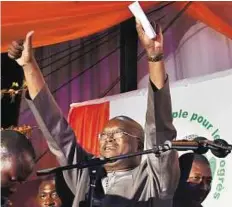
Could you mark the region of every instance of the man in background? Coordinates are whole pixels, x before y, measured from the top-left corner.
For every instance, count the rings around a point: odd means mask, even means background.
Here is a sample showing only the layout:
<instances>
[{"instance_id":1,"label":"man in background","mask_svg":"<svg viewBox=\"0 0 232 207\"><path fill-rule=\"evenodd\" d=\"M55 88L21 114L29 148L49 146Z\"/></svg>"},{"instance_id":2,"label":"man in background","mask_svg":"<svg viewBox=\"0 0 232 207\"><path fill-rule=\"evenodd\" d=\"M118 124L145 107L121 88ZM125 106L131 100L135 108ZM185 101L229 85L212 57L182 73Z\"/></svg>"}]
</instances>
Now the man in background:
<instances>
[{"instance_id":1,"label":"man in background","mask_svg":"<svg viewBox=\"0 0 232 207\"><path fill-rule=\"evenodd\" d=\"M37 197L37 201L40 207L51 207L49 206L56 207L61 207L62 203L60 198L58 194L56 189L55 178L53 177L49 177L42 180L41 179L41 183L40 183Z\"/></svg>"},{"instance_id":2,"label":"man in background","mask_svg":"<svg viewBox=\"0 0 232 207\"><path fill-rule=\"evenodd\" d=\"M29 139L23 134L17 131L13 130L1 130L1 155L0 153L1 160L1 205L6 206L10 205L9 196L16 191L16 184L19 183L24 182L31 173L35 164L36 155L33 147Z\"/></svg>"},{"instance_id":3,"label":"man in background","mask_svg":"<svg viewBox=\"0 0 232 207\"><path fill-rule=\"evenodd\" d=\"M57 173L57 174L45 177L46 178L42 177L39 187L37 197L37 203L38 203L40 207L54 206L55 207L67 207L72 206L72 204L74 196L70 190L67 186L64 180L62 173Z\"/></svg>"},{"instance_id":4,"label":"man in background","mask_svg":"<svg viewBox=\"0 0 232 207\"><path fill-rule=\"evenodd\" d=\"M209 193L211 189L212 176L211 173L210 165L207 159L207 158L200 154L191 153L187 153L180 156L179 161L181 175L178 187L174 197L174 203L173 207L202 207L201 203L203 202Z\"/></svg>"}]
</instances>

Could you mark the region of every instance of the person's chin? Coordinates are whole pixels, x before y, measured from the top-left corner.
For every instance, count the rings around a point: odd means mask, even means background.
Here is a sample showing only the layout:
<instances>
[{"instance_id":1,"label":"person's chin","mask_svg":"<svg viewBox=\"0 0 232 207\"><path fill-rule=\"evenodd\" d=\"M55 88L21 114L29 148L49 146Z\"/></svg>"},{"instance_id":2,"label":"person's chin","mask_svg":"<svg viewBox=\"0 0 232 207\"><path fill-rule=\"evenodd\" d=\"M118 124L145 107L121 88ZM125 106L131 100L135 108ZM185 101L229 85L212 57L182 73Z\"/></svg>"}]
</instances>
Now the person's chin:
<instances>
[{"instance_id":1,"label":"person's chin","mask_svg":"<svg viewBox=\"0 0 232 207\"><path fill-rule=\"evenodd\" d=\"M199 201L201 203L205 200L208 194L206 195L204 195L200 196Z\"/></svg>"},{"instance_id":2,"label":"person's chin","mask_svg":"<svg viewBox=\"0 0 232 207\"><path fill-rule=\"evenodd\" d=\"M106 163L104 166L107 172L108 170L109 172L112 171L122 170L122 166L125 166L123 164L123 160L116 160L118 161Z\"/></svg>"},{"instance_id":3,"label":"person's chin","mask_svg":"<svg viewBox=\"0 0 232 207\"><path fill-rule=\"evenodd\" d=\"M112 150L104 150L104 153L102 153L103 155L103 157L107 158L117 156L120 154L114 149L110 149Z\"/></svg>"},{"instance_id":4,"label":"person's chin","mask_svg":"<svg viewBox=\"0 0 232 207\"><path fill-rule=\"evenodd\" d=\"M56 207L59 206L55 204L51 205L53 204L49 205L49 207ZM47 205L44 205L44 207L47 207Z\"/></svg>"},{"instance_id":5,"label":"person's chin","mask_svg":"<svg viewBox=\"0 0 232 207\"><path fill-rule=\"evenodd\" d=\"M196 206L200 206L203 201L205 200L206 196L202 195L203 196L199 196L199 197L194 199L193 202L195 205Z\"/></svg>"}]
</instances>

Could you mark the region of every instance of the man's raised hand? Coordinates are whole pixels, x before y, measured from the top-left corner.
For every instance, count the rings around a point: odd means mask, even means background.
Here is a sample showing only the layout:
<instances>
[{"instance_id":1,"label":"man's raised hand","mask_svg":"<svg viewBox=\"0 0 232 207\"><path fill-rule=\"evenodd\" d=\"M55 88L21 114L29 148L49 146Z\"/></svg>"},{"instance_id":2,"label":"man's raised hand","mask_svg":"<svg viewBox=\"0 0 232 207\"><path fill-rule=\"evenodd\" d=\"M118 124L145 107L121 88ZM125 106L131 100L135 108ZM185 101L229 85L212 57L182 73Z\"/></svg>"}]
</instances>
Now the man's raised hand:
<instances>
[{"instance_id":1,"label":"man's raised hand","mask_svg":"<svg viewBox=\"0 0 232 207\"><path fill-rule=\"evenodd\" d=\"M34 32L35 31L29 31L26 36L25 41L21 40L15 41L13 41L9 47L8 52L8 56L12 59L16 60L16 61L20 66L24 66L31 62L34 57L33 55L32 46L32 36Z\"/></svg>"},{"instance_id":2,"label":"man's raised hand","mask_svg":"<svg viewBox=\"0 0 232 207\"><path fill-rule=\"evenodd\" d=\"M154 39L150 39L146 34L142 26L141 22L137 19L136 20L136 27L139 38L142 44L148 55L149 56L157 56L161 54L163 54L163 37L161 28L158 24L157 27L158 27L156 33L157 31L157 35Z\"/></svg>"}]
</instances>

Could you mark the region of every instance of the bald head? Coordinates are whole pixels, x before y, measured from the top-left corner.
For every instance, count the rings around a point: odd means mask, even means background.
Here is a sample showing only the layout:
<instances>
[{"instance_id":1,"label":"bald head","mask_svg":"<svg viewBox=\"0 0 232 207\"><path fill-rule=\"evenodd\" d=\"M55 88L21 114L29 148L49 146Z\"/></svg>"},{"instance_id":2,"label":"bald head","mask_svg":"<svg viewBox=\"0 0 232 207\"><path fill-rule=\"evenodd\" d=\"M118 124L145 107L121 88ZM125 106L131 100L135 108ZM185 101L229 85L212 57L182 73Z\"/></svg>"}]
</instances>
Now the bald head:
<instances>
[{"instance_id":1,"label":"bald head","mask_svg":"<svg viewBox=\"0 0 232 207\"><path fill-rule=\"evenodd\" d=\"M108 122L104 128L100 136L99 143L100 151L100 155L104 157L110 157L132 153L143 150L144 137L144 133L143 129L139 123L132 119L126 116L118 116L108 121ZM137 166L138 166L142 158L138 156L131 158L127 159L119 160L113 163L108 163L104 168L108 171L125 170L132 169Z\"/></svg>"},{"instance_id":2,"label":"bald head","mask_svg":"<svg viewBox=\"0 0 232 207\"><path fill-rule=\"evenodd\" d=\"M117 116L111 119L110 119L106 126L106 127L110 125L115 124L119 125L124 130L127 132L137 136L140 140L142 149L143 149L144 139L144 131L142 126L137 122L131 118L126 116Z\"/></svg>"},{"instance_id":3,"label":"bald head","mask_svg":"<svg viewBox=\"0 0 232 207\"><path fill-rule=\"evenodd\" d=\"M28 152L35 160L35 152L33 147L29 139L23 134L17 131L13 130L2 130L1 133L1 147L4 147L9 153L14 154L19 154L23 151L24 151Z\"/></svg>"}]
</instances>

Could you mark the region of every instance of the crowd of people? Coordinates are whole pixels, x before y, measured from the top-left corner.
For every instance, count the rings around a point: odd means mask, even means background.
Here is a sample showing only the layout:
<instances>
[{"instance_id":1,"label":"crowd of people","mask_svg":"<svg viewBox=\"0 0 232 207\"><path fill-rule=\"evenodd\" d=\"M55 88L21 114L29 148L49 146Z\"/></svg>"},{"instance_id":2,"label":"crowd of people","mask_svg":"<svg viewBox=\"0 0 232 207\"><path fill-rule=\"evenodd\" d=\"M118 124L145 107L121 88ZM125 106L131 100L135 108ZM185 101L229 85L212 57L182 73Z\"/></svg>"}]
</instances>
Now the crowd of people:
<instances>
[{"instance_id":1,"label":"crowd of people","mask_svg":"<svg viewBox=\"0 0 232 207\"><path fill-rule=\"evenodd\" d=\"M154 206L161 207L181 207L186 206L199 207L209 192L212 179L209 164L205 157L192 153L184 155L179 158L176 150L170 150L159 155L149 154L144 158L137 156L112 162L96 168L97 174L96 188L93 194L93 206L113 207L118 206L150 207ZM140 22L136 21L136 27L139 38L148 56L148 69L150 77L148 85L148 93L145 129L139 123L127 116L118 116L110 119L99 136L99 146L100 156L106 158L151 149L155 145L161 145L167 140L173 141L176 137L176 130L173 125L171 101L168 76L166 73L163 58L163 37L161 29L158 25L156 39L150 39L145 33ZM76 142L75 134L67 122L46 84L40 69L33 54L32 45L33 32L29 32L26 36L25 41L14 41L10 46L8 52L9 57L15 60L23 69L28 88L25 97L34 116L48 144L50 151L55 155L61 166L90 160L95 156L88 153ZM9 190L14 183L24 181L33 169L35 158L35 154L32 146L26 137L17 132L3 129L1 145L1 160L3 164L1 171L1 187L6 193L2 195L3 204L8 205ZM74 196L72 204L66 204L73 207L84 206L89 206L89 191L90 173L88 169L74 169L63 172L65 181ZM42 181L38 191L37 199L39 206L62 206L62 201L56 187L55 178L49 178Z\"/></svg>"}]
</instances>

